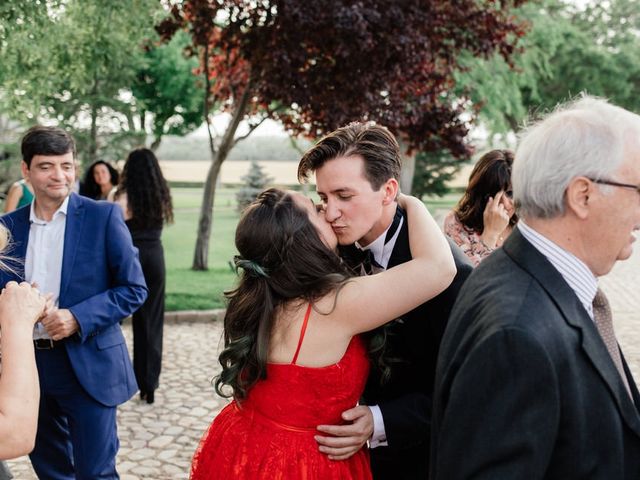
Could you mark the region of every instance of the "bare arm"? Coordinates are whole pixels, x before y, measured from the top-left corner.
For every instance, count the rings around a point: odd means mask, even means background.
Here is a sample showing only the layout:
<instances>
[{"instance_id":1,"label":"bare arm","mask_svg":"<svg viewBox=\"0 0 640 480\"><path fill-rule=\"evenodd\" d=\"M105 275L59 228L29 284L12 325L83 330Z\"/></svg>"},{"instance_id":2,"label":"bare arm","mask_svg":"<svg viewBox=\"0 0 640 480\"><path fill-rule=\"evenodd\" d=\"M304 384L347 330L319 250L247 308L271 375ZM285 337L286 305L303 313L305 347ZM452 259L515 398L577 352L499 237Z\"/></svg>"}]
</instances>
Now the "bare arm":
<instances>
[{"instance_id":1,"label":"bare arm","mask_svg":"<svg viewBox=\"0 0 640 480\"><path fill-rule=\"evenodd\" d=\"M130 220L132 216L128 206L128 198L126 192L122 191L117 196L115 193L117 189L113 189L108 195L107 200L113 202L117 204L121 207L125 221Z\"/></svg>"},{"instance_id":2,"label":"bare arm","mask_svg":"<svg viewBox=\"0 0 640 480\"><path fill-rule=\"evenodd\" d=\"M19 182L15 182L10 188L5 201L4 212L8 213L15 210L22 196L22 187Z\"/></svg>"},{"instance_id":3,"label":"bare arm","mask_svg":"<svg viewBox=\"0 0 640 480\"><path fill-rule=\"evenodd\" d=\"M2 350L2 371L0 375L0 458L5 459L28 454L33 448L36 433L39 402L39 389L32 337L33 325L44 311L45 299L38 291L25 282L19 285L15 282L9 282L0 296L0 324L2 332L1 342Z\"/></svg>"},{"instance_id":4,"label":"bare arm","mask_svg":"<svg viewBox=\"0 0 640 480\"><path fill-rule=\"evenodd\" d=\"M347 283L340 293L334 316L337 324L351 335L370 330L400 316L435 296L447 288L455 276L456 268L448 242L422 202L418 198L401 196L400 203L406 210L412 260L375 275L356 278Z\"/></svg>"}]
</instances>

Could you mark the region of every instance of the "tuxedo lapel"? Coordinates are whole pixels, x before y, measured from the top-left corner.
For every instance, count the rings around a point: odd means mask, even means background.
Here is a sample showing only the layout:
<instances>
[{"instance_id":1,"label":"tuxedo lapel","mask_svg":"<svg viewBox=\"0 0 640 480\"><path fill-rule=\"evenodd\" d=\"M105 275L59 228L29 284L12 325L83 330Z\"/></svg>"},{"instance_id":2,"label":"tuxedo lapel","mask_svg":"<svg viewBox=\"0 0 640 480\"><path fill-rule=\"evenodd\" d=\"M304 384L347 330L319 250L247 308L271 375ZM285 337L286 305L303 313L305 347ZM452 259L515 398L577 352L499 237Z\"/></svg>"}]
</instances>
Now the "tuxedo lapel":
<instances>
[{"instance_id":1,"label":"tuxedo lapel","mask_svg":"<svg viewBox=\"0 0 640 480\"><path fill-rule=\"evenodd\" d=\"M569 326L581 332L581 347L611 392L626 423L640 436L640 419L638 411L632 402L606 347L599 334L595 325L573 291L560 274L546 258L526 240L516 227L502 248L509 257L532 276L547 293L549 297L559 310Z\"/></svg>"},{"instance_id":2,"label":"tuxedo lapel","mask_svg":"<svg viewBox=\"0 0 640 480\"><path fill-rule=\"evenodd\" d=\"M78 246L82 236L82 229L84 221L85 209L81 198L75 194L71 194L68 205L64 239L63 259L62 264L60 290L60 299L63 299L72 277L72 269Z\"/></svg>"},{"instance_id":3,"label":"tuxedo lapel","mask_svg":"<svg viewBox=\"0 0 640 480\"><path fill-rule=\"evenodd\" d=\"M402 216L404 220L401 225L399 233L395 243L388 263L387 268L391 268L398 265L406 262L411 259L411 254L409 245L408 230L408 224L405 211L402 211Z\"/></svg>"}]
</instances>

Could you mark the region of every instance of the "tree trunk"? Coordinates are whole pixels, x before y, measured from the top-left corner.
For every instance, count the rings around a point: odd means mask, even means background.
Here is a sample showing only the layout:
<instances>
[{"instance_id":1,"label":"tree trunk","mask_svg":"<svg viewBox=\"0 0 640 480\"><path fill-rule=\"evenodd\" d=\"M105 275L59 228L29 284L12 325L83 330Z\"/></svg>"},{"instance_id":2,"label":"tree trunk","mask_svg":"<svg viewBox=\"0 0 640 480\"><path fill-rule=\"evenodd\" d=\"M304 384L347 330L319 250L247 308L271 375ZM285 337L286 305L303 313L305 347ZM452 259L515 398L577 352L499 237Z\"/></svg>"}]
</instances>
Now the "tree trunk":
<instances>
[{"instance_id":1,"label":"tree trunk","mask_svg":"<svg viewBox=\"0 0 640 480\"><path fill-rule=\"evenodd\" d=\"M518 132L520 128L519 122L518 122L514 116L509 114L505 114L505 118L509 126L514 133Z\"/></svg>"},{"instance_id":2,"label":"tree trunk","mask_svg":"<svg viewBox=\"0 0 640 480\"><path fill-rule=\"evenodd\" d=\"M156 136L150 146L150 150L154 152L156 152L156 151L160 145L162 140L162 137L160 136Z\"/></svg>"},{"instance_id":3,"label":"tree trunk","mask_svg":"<svg viewBox=\"0 0 640 480\"><path fill-rule=\"evenodd\" d=\"M88 150L88 163L91 164L97 160L97 111L98 109L94 102L91 106L91 119L90 134Z\"/></svg>"},{"instance_id":4,"label":"tree trunk","mask_svg":"<svg viewBox=\"0 0 640 480\"><path fill-rule=\"evenodd\" d=\"M409 195L411 194L413 181L415 170L415 153L407 153L408 149L406 144L403 140L399 140L400 151L401 155L402 165L400 183L400 189L402 193Z\"/></svg>"},{"instance_id":5,"label":"tree trunk","mask_svg":"<svg viewBox=\"0 0 640 480\"><path fill-rule=\"evenodd\" d=\"M244 118L251 95L251 82L249 82L245 90L237 103L231 120L224 134L221 144L215 153L210 131L210 146L213 158L213 161L208 173L204 189L203 197L199 220L197 238L192 269L195 270L208 270L208 262L209 244L213 220L213 210L216 186L218 177L222 164L226 159L230 150L233 146L236 131L240 122Z\"/></svg>"},{"instance_id":6,"label":"tree trunk","mask_svg":"<svg viewBox=\"0 0 640 480\"><path fill-rule=\"evenodd\" d=\"M97 159L97 130L98 102L98 86L99 82L98 80L97 71L94 71L94 83L92 88L92 92L91 113L90 111L91 121L89 143L88 147L89 165L98 160Z\"/></svg>"}]
</instances>

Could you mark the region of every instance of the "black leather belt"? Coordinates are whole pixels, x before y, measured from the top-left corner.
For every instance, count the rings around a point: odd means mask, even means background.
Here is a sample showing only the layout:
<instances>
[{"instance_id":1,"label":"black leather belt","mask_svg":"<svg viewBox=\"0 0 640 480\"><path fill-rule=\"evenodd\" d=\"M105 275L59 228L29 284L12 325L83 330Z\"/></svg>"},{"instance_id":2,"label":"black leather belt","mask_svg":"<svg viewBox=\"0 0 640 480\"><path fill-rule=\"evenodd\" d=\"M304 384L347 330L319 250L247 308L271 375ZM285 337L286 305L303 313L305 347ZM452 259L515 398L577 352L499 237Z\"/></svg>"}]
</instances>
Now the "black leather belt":
<instances>
[{"instance_id":1,"label":"black leather belt","mask_svg":"<svg viewBox=\"0 0 640 480\"><path fill-rule=\"evenodd\" d=\"M55 341L51 339L35 339L34 341L33 339L35 349L40 350L47 350L52 349L58 347L62 345L62 341Z\"/></svg>"}]
</instances>

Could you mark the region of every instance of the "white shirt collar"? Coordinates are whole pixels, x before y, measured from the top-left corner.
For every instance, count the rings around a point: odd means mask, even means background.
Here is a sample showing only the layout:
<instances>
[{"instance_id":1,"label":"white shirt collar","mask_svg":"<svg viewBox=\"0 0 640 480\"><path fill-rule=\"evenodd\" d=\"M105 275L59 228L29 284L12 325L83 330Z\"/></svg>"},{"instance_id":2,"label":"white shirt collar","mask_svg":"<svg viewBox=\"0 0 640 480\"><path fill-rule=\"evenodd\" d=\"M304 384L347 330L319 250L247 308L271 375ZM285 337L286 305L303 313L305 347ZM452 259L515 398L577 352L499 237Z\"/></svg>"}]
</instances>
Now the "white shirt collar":
<instances>
[{"instance_id":1,"label":"white shirt collar","mask_svg":"<svg viewBox=\"0 0 640 480\"><path fill-rule=\"evenodd\" d=\"M385 243L386 235L393 224L393 220L384 232L366 247L362 247L357 241L356 244L357 248L364 250L371 250L374 259L379 265L386 269L388 265L395 243L398 237L404 221L404 215L401 219L395 232L390 240Z\"/></svg>"},{"instance_id":2,"label":"white shirt collar","mask_svg":"<svg viewBox=\"0 0 640 480\"><path fill-rule=\"evenodd\" d=\"M581 303L593 320L593 310L592 303L598 287L597 279L584 262L570 252L561 247L529 226L521 219L519 219L517 226L521 233L539 252L543 254L560 274L575 293Z\"/></svg>"},{"instance_id":3,"label":"white shirt collar","mask_svg":"<svg viewBox=\"0 0 640 480\"><path fill-rule=\"evenodd\" d=\"M50 223L37 217L35 211L35 207L36 199L31 202L30 209L30 215L29 217L30 223L45 224ZM52 220L56 218L60 214L64 214L66 217L67 213L69 200L69 196L68 195L60 206L54 213L52 217Z\"/></svg>"}]
</instances>

